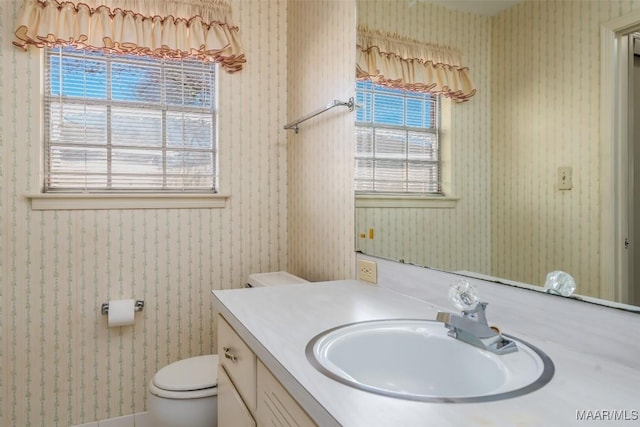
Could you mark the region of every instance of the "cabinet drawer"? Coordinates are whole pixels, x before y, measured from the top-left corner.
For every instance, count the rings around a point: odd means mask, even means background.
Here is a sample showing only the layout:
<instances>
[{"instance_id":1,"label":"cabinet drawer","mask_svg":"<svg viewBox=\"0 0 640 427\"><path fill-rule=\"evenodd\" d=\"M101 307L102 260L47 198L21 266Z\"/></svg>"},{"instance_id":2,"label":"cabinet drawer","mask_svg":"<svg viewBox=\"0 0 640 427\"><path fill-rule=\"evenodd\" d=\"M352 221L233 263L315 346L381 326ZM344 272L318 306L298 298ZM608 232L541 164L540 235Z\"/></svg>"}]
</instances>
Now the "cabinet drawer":
<instances>
[{"instance_id":1,"label":"cabinet drawer","mask_svg":"<svg viewBox=\"0 0 640 427\"><path fill-rule=\"evenodd\" d=\"M244 401L251 413L255 413L256 405L256 356L224 319L221 315L218 315L218 348L220 364L223 366L231 381Z\"/></svg>"},{"instance_id":2,"label":"cabinet drawer","mask_svg":"<svg viewBox=\"0 0 640 427\"><path fill-rule=\"evenodd\" d=\"M259 426L276 426L288 427L292 426L301 427L315 427L316 425L307 414L280 383L262 363L258 361L257 375L258 401L257 413L256 417Z\"/></svg>"},{"instance_id":3,"label":"cabinet drawer","mask_svg":"<svg viewBox=\"0 0 640 427\"><path fill-rule=\"evenodd\" d=\"M256 427L256 424L251 414L231 382L222 366L218 366L218 427Z\"/></svg>"}]
</instances>

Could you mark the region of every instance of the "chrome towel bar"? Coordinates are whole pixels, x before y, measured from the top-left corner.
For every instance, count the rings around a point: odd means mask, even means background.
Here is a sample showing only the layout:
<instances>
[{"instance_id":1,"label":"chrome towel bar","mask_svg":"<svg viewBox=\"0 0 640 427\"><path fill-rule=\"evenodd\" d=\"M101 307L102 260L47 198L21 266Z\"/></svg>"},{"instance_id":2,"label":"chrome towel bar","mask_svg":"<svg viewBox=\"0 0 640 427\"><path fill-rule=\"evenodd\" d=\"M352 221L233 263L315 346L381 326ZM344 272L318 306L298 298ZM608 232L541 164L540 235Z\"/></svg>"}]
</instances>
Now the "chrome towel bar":
<instances>
[{"instance_id":1,"label":"chrome towel bar","mask_svg":"<svg viewBox=\"0 0 640 427\"><path fill-rule=\"evenodd\" d=\"M290 129L294 129L295 133L297 134L299 130L299 124L318 115L335 107L340 106L344 106L348 107L350 111L354 110L356 106L352 96L347 102L336 100L334 100L326 105L326 106L302 117L285 125L284 128L286 130Z\"/></svg>"}]
</instances>

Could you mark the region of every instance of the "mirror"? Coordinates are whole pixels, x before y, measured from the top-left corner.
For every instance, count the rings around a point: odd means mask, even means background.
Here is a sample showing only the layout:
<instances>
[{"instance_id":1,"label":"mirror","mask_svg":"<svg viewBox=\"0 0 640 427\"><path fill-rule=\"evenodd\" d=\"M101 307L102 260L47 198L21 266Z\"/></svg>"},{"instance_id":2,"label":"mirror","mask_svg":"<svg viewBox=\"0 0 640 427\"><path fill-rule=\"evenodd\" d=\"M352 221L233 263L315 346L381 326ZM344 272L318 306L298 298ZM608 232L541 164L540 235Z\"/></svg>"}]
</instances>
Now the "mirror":
<instances>
[{"instance_id":1,"label":"mirror","mask_svg":"<svg viewBox=\"0 0 640 427\"><path fill-rule=\"evenodd\" d=\"M394 203L356 196L356 250L370 255L453 272L471 272L523 284L543 286L548 272L560 269L572 275L577 283L576 295L640 306L640 288L628 287L622 294L614 283L603 279L602 259L613 249L607 242L603 222L603 207L609 208L607 188L614 188L610 177L602 171L601 144L601 24L640 10L640 3L537 0L476 2L411 0L357 0L358 25L412 39L454 47L460 50L478 91L467 103L451 105L450 142L450 159L441 165L449 171L452 202L438 205L410 202ZM505 6L504 10L492 15L454 9L468 4ZM624 155L621 163L613 166L631 174L633 163L625 163L631 156ZM631 268L622 272L626 281L640 285ZM568 173L571 180L570 189L559 189L559 181L567 178ZM627 221L635 216L625 210ZM629 221L628 230L633 231L633 221Z\"/></svg>"}]
</instances>

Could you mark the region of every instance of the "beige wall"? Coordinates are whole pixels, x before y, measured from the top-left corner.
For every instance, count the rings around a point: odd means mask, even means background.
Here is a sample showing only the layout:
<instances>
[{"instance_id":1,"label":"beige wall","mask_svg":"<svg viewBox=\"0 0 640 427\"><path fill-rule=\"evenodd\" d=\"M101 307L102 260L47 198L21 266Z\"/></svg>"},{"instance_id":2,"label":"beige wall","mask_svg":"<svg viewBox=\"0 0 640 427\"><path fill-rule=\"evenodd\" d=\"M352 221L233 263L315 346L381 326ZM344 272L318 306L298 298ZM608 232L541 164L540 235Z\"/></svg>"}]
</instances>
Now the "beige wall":
<instances>
[{"instance_id":1,"label":"beige wall","mask_svg":"<svg viewBox=\"0 0 640 427\"><path fill-rule=\"evenodd\" d=\"M221 188L232 196L226 209L162 209L140 210L32 211L23 194L37 190L40 184L37 174L40 142L40 51L23 52L11 46L15 17L21 1L0 1L0 293L0 426L66 426L144 411L146 384L159 367L181 358L214 352L215 337L209 290L240 287L250 272L288 269L287 186L287 132L281 128L287 121L287 0L232 0L233 16L239 26L249 62L243 71L234 75L220 74L220 116ZM142 298L147 306L136 316L135 327L107 329L106 318L99 313L100 304L111 299ZM317 239L327 238L332 229Z\"/></svg>"},{"instance_id":2,"label":"beige wall","mask_svg":"<svg viewBox=\"0 0 640 427\"><path fill-rule=\"evenodd\" d=\"M578 293L598 297L611 297L600 285L600 24L640 8L638 0L529 0L494 17L482 17L421 3L398 5L396 1L358 1L358 21L368 26L431 42L446 44L460 49L478 88L477 94L466 105L452 105L452 145L455 194L462 198L455 209L357 209L356 230L360 233L373 226L376 231L374 241L358 238L359 246L367 253L448 270L470 270L532 284L544 285L546 272L561 269L573 274L578 284ZM574 188L570 191L558 191L555 187L558 166L572 166Z\"/></svg>"},{"instance_id":3,"label":"beige wall","mask_svg":"<svg viewBox=\"0 0 640 427\"><path fill-rule=\"evenodd\" d=\"M38 162L40 59L37 50L26 54L10 45L18 0L0 1L0 343L0 425L69 425L143 411L146 382L159 367L179 358L215 351L209 290L240 286L249 272L287 269L312 281L353 277L353 114L340 108L303 124L299 134L282 130L283 124L330 101L353 95L355 12L352 2L264 0L232 0L233 14L240 27L249 61L244 71L232 76L220 75L221 181L231 196L227 209L75 211L31 211L23 195L38 188ZM638 1L559 2L546 10L545 3L529 1L505 15L491 20L416 2L407 22L399 23L396 15L411 2L361 18L412 38L419 38L459 47L470 66L479 93L469 103L453 106L453 137L454 192L462 198L456 209L428 213L417 222L430 225L428 231L447 230L445 253L465 259L477 271L516 250L517 243L535 236L579 237L583 248L571 253L568 269L583 283L597 275L598 254L584 248L598 247L598 194L599 76L599 56L588 53L599 46L599 24L638 7ZM123 297L143 298L147 304L133 328L108 329L98 309L102 302ZM556 166L574 167L574 191L560 195L551 187ZM515 261L527 271L551 268L564 246L546 247L551 257ZM527 223L527 209L542 209L542 203L556 209L547 224ZM542 163L542 154L552 148L560 150L553 162ZM542 70L534 85L522 85L522 78ZM531 163L518 163L511 154L524 150ZM511 100L509 108L497 112L497 97ZM541 176L526 172L537 162L546 168ZM559 60L564 65L560 73L551 73L551 64ZM525 92L535 94L535 102L523 102ZM544 124L544 133L533 132L533 123ZM493 242L491 256L483 249L485 241ZM505 206L519 214L507 220ZM580 2L582 13L576 17L571 13ZM500 64L514 56L517 60L507 67ZM497 69L499 77L491 81L489 72ZM417 24L431 15L432 25ZM567 125L569 119L577 117L580 125ZM570 101L569 93L578 93L578 102ZM549 42L555 34L563 43ZM542 58L550 50L553 61Z\"/></svg>"},{"instance_id":4,"label":"beige wall","mask_svg":"<svg viewBox=\"0 0 640 427\"><path fill-rule=\"evenodd\" d=\"M578 285L577 293L598 297L611 298L604 287L600 289L600 137L600 24L640 8L640 1L608 1L527 1L493 19L492 56L493 82L491 166L492 188L491 208L492 274L528 283L544 284L545 272L561 269L573 275ZM558 166L571 166L573 171L573 190L561 192L555 188Z\"/></svg>"},{"instance_id":5,"label":"beige wall","mask_svg":"<svg viewBox=\"0 0 640 427\"><path fill-rule=\"evenodd\" d=\"M292 118L315 109L334 98L341 99L352 96L355 42L355 6L353 2L264 0L232 0L233 15L240 28L248 60L244 70L232 76L220 74L220 148L221 190L232 195L226 209L156 209L150 210L32 211L23 194L38 190L40 57L37 49L25 54L9 44L20 1L0 1L0 321L3 329L0 338L0 425L66 426L144 411L146 384L158 368L178 359L215 351L215 333L208 291L242 286L249 273L287 269L312 281L354 277L352 173L353 113L336 110L304 125L298 136L281 128ZM98 309L103 301L131 297L145 300L145 310L137 315L135 327L109 330Z\"/></svg>"},{"instance_id":6,"label":"beige wall","mask_svg":"<svg viewBox=\"0 0 640 427\"><path fill-rule=\"evenodd\" d=\"M289 267L292 272L313 281L338 279L354 277L355 258L353 237L354 221L353 179L354 151L354 113L343 107L337 107L300 125L299 134L290 131L288 139L289 149ZM345 101L354 94L355 50L355 1L315 0L291 1L289 7L289 77L288 81L289 101L289 121L313 112L335 99Z\"/></svg>"},{"instance_id":7,"label":"beige wall","mask_svg":"<svg viewBox=\"0 0 640 427\"><path fill-rule=\"evenodd\" d=\"M358 248L366 253L449 270L463 269L487 272L490 266L490 253L487 248L490 240L489 204L490 200L490 109L492 93L490 89L490 47L491 22L489 17L453 11L423 2L400 2L384 0L358 0L358 24L422 41L455 47L461 51L464 63L468 65L477 93L468 103L451 105L451 162L446 166L452 169L453 196L461 198L454 209L430 209L416 208L406 209L356 208L356 233L366 233L369 228L374 228L374 239L356 237Z\"/></svg>"}]
</instances>

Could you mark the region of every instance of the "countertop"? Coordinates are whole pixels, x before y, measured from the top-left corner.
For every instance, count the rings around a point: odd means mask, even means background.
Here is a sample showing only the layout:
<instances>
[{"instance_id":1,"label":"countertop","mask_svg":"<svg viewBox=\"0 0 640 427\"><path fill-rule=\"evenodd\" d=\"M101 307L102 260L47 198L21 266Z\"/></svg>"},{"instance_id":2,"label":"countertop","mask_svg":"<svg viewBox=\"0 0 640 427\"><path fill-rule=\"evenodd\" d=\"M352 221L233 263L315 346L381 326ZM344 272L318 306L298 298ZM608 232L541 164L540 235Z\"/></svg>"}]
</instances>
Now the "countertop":
<instances>
[{"instance_id":1,"label":"countertop","mask_svg":"<svg viewBox=\"0 0 640 427\"><path fill-rule=\"evenodd\" d=\"M635 336L636 340L627 348L611 348L610 353L634 351L619 358L608 357L607 346L619 346L616 338L603 343L597 336L589 344L588 327L583 331L554 331L549 337L532 322L517 318L519 310L514 309L512 314L501 313L499 327L505 332L538 347L551 357L556 367L555 377L543 388L523 396L499 401L476 403L437 403L409 401L369 393L339 383L323 375L310 364L305 355L305 347L312 338L330 328L359 321L398 318L434 319L438 310L455 311L449 308L389 289L354 280L345 280L274 287L212 291L215 311L220 312L242 338L319 426L373 427L380 426L510 426L639 425L640 397L640 354L637 350L640 330L623 336ZM585 333L587 344L576 347L570 343L578 333ZM530 292L521 289L507 289L498 291L507 293ZM492 324L492 308L487 315ZM633 316L634 327L640 325ZM579 413L588 419L579 420ZM563 327L560 318L556 326ZM593 353L584 349L594 348ZM607 420L613 416L619 420ZM562 336L572 337L565 341ZM527 294L527 298L538 298Z\"/></svg>"}]
</instances>

